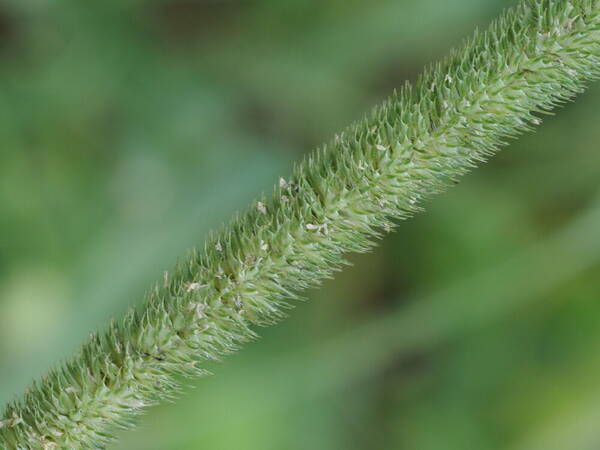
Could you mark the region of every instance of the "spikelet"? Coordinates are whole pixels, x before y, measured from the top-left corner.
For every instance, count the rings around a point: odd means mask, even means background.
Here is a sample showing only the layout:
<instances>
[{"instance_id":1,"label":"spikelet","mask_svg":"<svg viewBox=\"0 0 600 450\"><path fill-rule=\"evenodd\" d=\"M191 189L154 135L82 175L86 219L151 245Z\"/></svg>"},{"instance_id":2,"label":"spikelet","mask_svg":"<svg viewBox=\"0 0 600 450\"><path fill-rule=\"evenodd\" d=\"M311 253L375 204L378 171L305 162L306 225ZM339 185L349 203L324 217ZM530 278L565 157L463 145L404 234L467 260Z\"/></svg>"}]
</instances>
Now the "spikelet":
<instances>
[{"instance_id":1,"label":"spikelet","mask_svg":"<svg viewBox=\"0 0 600 450\"><path fill-rule=\"evenodd\" d=\"M115 430L129 427L146 407L178 393L175 375L198 376L206 373L202 363L220 358L256 336L251 326L277 323L296 294L328 277L344 264L344 253L369 251L376 237L419 210L424 200L442 191L513 138L539 124L542 115L584 90L584 82L600 76L600 0L528 0L508 11L484 33L479 33L444 61L428 69L413 88L408 85L295 167L290 179L280 179L272 198L259 200L224 229L209 238L203 250L195 250L150 293L143 308L110 325L108 331L91 336L77 355L37 382L21 398L8 405L0 419L0 445L7 449L101 448L113 438Z\"/></svg>"}]
</instances>

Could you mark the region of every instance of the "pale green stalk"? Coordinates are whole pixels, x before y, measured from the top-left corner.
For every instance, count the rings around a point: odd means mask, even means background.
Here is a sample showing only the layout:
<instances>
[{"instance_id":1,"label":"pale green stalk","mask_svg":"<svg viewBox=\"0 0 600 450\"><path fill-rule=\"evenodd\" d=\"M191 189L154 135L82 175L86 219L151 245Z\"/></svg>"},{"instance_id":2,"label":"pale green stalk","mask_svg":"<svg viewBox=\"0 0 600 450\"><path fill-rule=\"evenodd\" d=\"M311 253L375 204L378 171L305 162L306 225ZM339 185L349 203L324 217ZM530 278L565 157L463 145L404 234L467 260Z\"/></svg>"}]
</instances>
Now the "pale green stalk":
<instances>
[{"instance_id":1,"label":"pale green stalk","mask_svg":"<svg viewBox=\"0 0 600 450\"><path fill-rule=\"evenodd\" d=\"M290 179L281 179L271 199L261 199L224 229L210 238L202 251L194 251L150 294L144 306L111 325L109 331L91 337L79 354L51 372L5 410L0 423L0 444L7 449L100 448L113 438L116 428L128 426L147 406L177 393L176 375L196 376L205 373L202 364L227 354L255 336L250 326L271 324L281 319L287 302L303 289L317 284L342 266L344 252L366 252L381 233L391 229L396 221L416 213L423 200L443 190L495 151L508 139L540 123L539 116L583 90L586 81L600 76L600 0L528 0L508 11L485 32L480 33L443 62L426 71L414 88L408 85L296 167Z\"/></svg>"}]
</instances>

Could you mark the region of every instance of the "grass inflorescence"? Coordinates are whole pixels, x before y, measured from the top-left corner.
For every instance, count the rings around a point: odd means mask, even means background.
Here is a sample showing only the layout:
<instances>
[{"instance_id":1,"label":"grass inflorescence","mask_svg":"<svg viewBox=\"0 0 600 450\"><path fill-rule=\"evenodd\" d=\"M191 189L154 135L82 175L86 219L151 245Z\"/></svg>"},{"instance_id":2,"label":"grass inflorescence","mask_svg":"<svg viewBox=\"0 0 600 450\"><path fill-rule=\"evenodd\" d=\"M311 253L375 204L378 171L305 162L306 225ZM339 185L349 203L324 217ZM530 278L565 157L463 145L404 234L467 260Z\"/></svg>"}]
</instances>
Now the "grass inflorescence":
<instances>
[{"instance_id":1,"label":"grass inflorescence","mask_svg":"<svg viewBox=\"0 0 600 450\"><path fill-rule=\"evenodd\" d=\"M262 198L220 231L210 236L202 250L194 250L151 291L144 305L111 324L106 332L92 335L77 355L48 373L21 397L7 406L0 420L0 444L6 449L100 448L113 439L116 429L129 426L145 408L178 393L177 376L198 376L206 373L205 361L217 360L255 337L254 325L270 325L283 318L291 300L308 287L315 286L344 264L344 253L369 251L378 236L392 229L398 221L418 212L427 198L442 191L494 153L510 139L540 124L542 115L584 90L585 82L600 76L600 0L527 0L504 13L486 32L479 32L444 61L427 69L414 86L406 85L370 113L298 164L290 177L280 179L271 198Z\"/></svg>"}]
</instances>

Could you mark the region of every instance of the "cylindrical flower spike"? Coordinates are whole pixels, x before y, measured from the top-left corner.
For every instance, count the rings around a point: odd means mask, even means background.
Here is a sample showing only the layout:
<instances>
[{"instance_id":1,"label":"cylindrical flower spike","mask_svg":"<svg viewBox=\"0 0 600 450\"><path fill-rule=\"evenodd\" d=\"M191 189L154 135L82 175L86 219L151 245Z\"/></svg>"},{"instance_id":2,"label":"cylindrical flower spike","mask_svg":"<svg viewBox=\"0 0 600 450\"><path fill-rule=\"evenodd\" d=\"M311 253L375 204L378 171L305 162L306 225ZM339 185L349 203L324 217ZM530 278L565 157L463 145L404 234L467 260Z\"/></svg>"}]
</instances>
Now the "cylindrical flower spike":
<instances>
[{"instance_id":1,"label":"cylindrical flower spike","mask_svg":"<svg viewBox=\"0 0 600 450\"><path fill-rule=\"evenodd\" d=\"M297 166L291 178L280 180L271 199L261 199L224 229L210 238L202 251L193 251L150 295L143 307L110 326L107 332L92 336L77 355L36 383L21 398L7 406L0 420L0 445L6 449L99 448L112 439L117 428L130 426L134 418L146 407L177 393L176 375L203 375L203 361L218 359L254 337L252 324L267 325L281 320L287 302L304 289L317 284L342 265L345 252L363 252L371 248L375 238L421 208L423 200L443 190L497 150L507 139L540 124L540 115L584 90L584 82L600 76L600 0L527 0L507 12L485 32L478 34L444 61L426 71L414 88L408 85Z\"/></svg>"}]
</instances>

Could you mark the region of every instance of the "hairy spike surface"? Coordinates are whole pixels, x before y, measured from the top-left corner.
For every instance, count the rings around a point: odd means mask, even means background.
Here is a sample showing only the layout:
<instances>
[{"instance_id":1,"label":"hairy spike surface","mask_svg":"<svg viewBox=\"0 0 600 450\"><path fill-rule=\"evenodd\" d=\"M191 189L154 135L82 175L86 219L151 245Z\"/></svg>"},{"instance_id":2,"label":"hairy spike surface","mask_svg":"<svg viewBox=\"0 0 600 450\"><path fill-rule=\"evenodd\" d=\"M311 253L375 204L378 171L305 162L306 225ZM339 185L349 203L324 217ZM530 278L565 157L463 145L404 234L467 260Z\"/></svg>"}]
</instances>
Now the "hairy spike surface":
<instances>
[{"instance_id":1,"label":"hairy spike surface","mask_svg":"<svg viewBox=\"0 0 600 450\"><path fill-rule=\"evenodd\" d=\"M195 250L149 294L144 307L111 324L107 332L91 336L77 355L37 382L21 398L8 405L0 419L0 444L7 449L101 448L112 439L117 428L127 428L146 407L177 393L176 375L195 376L204 375L203 362L221 358L256 336L251 326L273 324L282 318L288 303L298 292L315 285L341 267L344 253L368 251L379 234L390 230L397 221L418 212L424 199L443 190L499 149L505 142L540 123L540 116L584 90L584 82L600 76L600 0L527 0L507 12L485 32L479 32L461 48L423 74L414 87L407 85L364 118L297 165L289 179L280 179L272 198L259 200L223 230L209 237L203 251Z\"/></svg>"}]
</instances>

